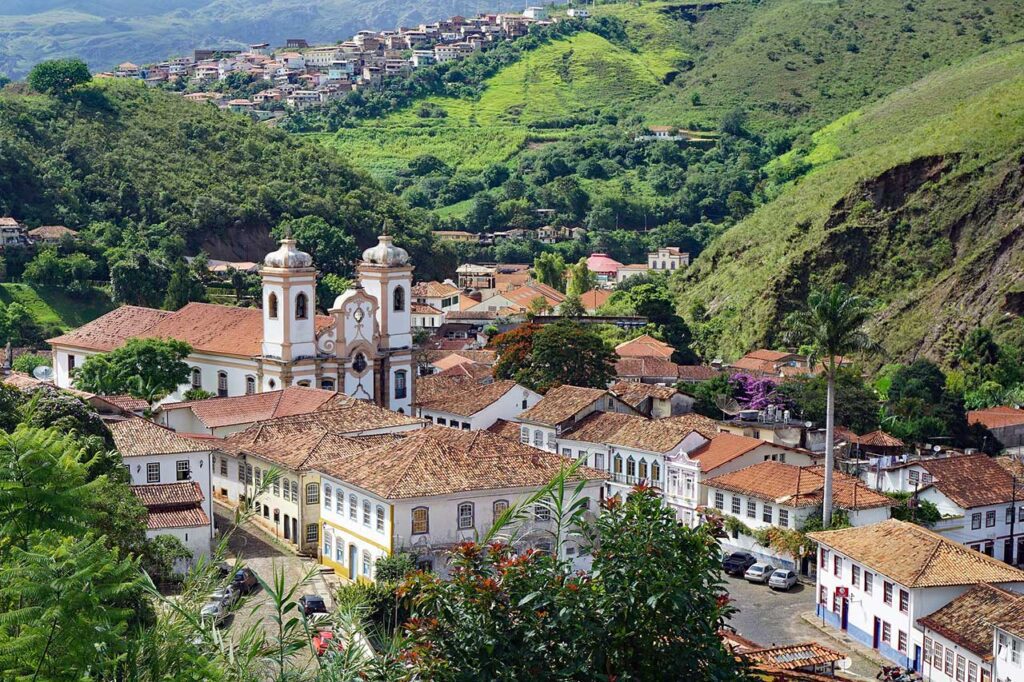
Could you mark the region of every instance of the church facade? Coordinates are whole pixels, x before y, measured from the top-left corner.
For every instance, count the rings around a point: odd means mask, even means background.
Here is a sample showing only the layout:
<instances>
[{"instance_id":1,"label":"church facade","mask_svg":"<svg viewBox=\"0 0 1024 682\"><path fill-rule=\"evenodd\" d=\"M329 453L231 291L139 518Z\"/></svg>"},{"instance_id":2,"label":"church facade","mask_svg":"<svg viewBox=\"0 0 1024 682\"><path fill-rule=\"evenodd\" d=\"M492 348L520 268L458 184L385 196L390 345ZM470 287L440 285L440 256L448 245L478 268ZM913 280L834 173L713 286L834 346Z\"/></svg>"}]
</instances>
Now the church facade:
<instances>
[{"instance_id":1,"label":"church facade","mask_svg":"<svg viewBox=\"0 0 1024 682\"><path fill-rule=\"evenodd\" d=\"M90 355L113 350L132 338L174 338L190 344L193 350L186 361L191 368L189 380L167 399L180 401L189 389L202 389L219 396L245 395L299 385L338 391L411 415L415 381L411 318L413 268L406 251L394 245L390 236L381 235L377 245L365 250L357 269L357 284L337 298L327 315L315 315L316 272L310 255L297 249L294 239L282 239L280 248L266 256L262 270L262 309L191 303L174 312L125 305L72 332L49 340L53 353L56 384L64 389L73 387L74 370Z\"/></svg>"}]
</instances>

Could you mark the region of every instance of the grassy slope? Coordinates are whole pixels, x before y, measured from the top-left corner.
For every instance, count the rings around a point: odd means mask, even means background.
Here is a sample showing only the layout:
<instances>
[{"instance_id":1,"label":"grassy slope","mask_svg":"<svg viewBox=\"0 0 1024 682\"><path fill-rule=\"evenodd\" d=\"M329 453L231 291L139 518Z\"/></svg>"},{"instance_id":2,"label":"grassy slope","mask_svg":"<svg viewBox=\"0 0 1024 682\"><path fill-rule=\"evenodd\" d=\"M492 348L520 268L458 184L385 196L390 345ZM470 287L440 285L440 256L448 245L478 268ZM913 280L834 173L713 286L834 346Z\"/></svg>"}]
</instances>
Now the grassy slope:
<instances>
[{"instance_id":1,"label":"grassy slope","mask_svg":"<svg viewBox=\"0 0 1024 682\"><path fill-rule=\"evenodd\" d=\"M86 323L111 310L113 306L106 294L99 290L94 290L92 294L84 297L72 298L59 289L45 288L35 288L25 284L3 283L0 286L0 302L7 304L16 302L26 307L34 320L41 325L58 325L64 329L70 329Z\"/></svg>"},{"instance_id":2,"label":"grassy slope","mask_svg":"<svg viewBox=\"0 0 1024 682\"><path fill-rule=\"evenodd\" d=\"M811 157L820 163L807 177L719 238L677 283L683 312L698 300L709 307L722 333L716 350L732 357L760 343L770 343L783 315L805 296L808 281L845 280L881 304L875 333L892 356L910 357L923 339L926 352L939 359L955 341L962 328L982 322L996 325L1005 333L1019 334L1019 322L1005 316L1006 294L1024 283L1024 250L1020 215L1014 215L1021 185L1019 151L1024 139L1024 45L1015 45L935 73L819 132ZM919 187L929 170L943 169Z\"/></svg>"},{"instance_id":3,"label":"grassy slope","mask_svg":"<svg viewBox=\"0 0 1024 682\"><path fill-rule=\"evenodd\" d=\"M568 131L544 128L545 122L600 108L612 107L626 112L659 91L660 76L641 55L634 54L594 34L582 33L565 40L558 41L527 54L524 59L504 69L488 81L484 94L476 101L436 97L428 99L448 112L447 118L425 119L417 117L414 108L323 138L336 145L350 158L374 172L394 171L419 154L431 153L462 169L480 169L493 162L508 160L530 140L558 139Z\"/></svg>"},{"instance_id":4,"label":"grassy slope","mask_svg":"<svg viewBox=\"0 0 1024 682\"><path fill-rule=\"evenodd\" d=\"M1015 0L989 0L979 3L965 3L960 0L856 0L767 0L757 3L738 0L697 12L691 3L656 2L636 7L624 4L596 6L595 13L617 16L626 22L632 41L656 62L677 64L684 55L693 60L693 69L683 72L644 110L649 122L668 124L698 122L714 126L729 109L739 106L750 110L753 127L763 129L796 121L821 126L865 102L873 100L911 82L933 70L954 63L1004 39L1019 36L1024 28L1024 6ZM692 93L700 94L701 106L692 105Z\"/></svg>"}]
</instances>

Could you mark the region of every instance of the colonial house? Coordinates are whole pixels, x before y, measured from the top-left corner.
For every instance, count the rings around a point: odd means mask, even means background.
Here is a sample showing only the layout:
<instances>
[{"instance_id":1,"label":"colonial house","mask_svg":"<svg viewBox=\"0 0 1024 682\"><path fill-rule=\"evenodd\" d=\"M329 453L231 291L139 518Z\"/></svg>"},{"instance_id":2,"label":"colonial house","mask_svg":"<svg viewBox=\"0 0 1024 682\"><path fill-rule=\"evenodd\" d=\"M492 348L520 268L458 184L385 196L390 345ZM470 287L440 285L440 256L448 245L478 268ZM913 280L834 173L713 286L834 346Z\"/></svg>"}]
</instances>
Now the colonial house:
<instances>
[{"instance_id":1,"label":"colonial house","mask_svg":"<svg viewBox=\"0 0 1024 682\"><path fill-rule=\"evenodd\" d=\"M931 614L918 619L917 624L923 635L921 673L924 679L936 682L990 682L994 680L1024 681L1024 670L1021 666L1021 657L1024 648L1020 639L1004 634L1001 641L997 631L1001 627L1020 632L1021 615L1024 599L1021 595L989 584L980 583ZM1002 667L1001 674L994 675L994 663L997 670ZM1000 661L996 656L997 652L1004 655Z\"/></svg>"},{"instance_id":2,"label":"colonial house","mask_svg":"<svg viewBox=\"0 0 1024 682\"><path fill-rule=\"evenodd\" d=\"M817 462L814 453L801 449L728 433L715 433L705 430L696 433L676 452L666 457L667 481L665 492L666 501L676 509L678 518L686 524L696 526L700 521L700 511L710 504L706 480L766 461L778 461L805 467Z\"/></svg>"},{"instance_id":3,"label":"colonial house","mask_svg":"<svg viewBox=\"0 0 1024 682\"><path fill-rule=\"evenodd\" d=\"M625 264L619 267L616 273L616 283L620 283L632 276L643 274L646 274L650 269L647 264L641 264Z\"/></svg>"},{"instance_id":4,"label":"colonial house","mask_svg":"<svg viewBox=\"0 0 1024 682\"><path fill-rule=\"evenodd\" d=\"M441 282L429 281L416 284L412 287L411 294L414 302L431 306L444 312L460 310L460 296L461 290L449 281Z\"/></svg>"},{"instance_id":5,"label":"colonial house","mask_svg":"<svg viewBox=\"0 0 1024 682\"><path fill-rule=\"evenodd\" d=\"M20 223L15 219L10 217L0 217L0 248L27 246L29 241L25 226Z\"/></svg>"},{"instance_id":6,"label":"colonial house","mask_svg":"<svg viewBox=\"0 0 1024 682\"><path fill-rule=\"evenodd\" d=\"M669 359L660 357L647 356L645 357L620 357L615 363L615 375L620 382L632 382L646 384L654 384L675 385L678 366Z\"/></svg>"},{"instance_id":7,"label":"colonial house","mask_svg":"<svg viewBox=\"0 0 1024 682\"><path fill-rule=\"evenodd\" d=\"M247 429L229 436L218 444L213 473L213 495L220 502L229 506L253 506L256 510L255 523L276 536L296 545L305 553L314 554L319 544L319 475L312 470L315 465L361 448L351 442L353 437L379 437L385 441L394 434L423 428L422 420L384 409L364 401L340 395L330 409L258 422ZM268 487L265 479L270 471L277 471L278 475Z\"/></svg>"},{"instance_id":8,"label":"colonial house","mask_svg":"<svg viewBox=\"0 0 1024 682\"><path fill-rule=\"evenodd\" d=\"M596 276L598 283L606 286L616 283L617 271L623 264L610 257L604 253L594 253L587 258L587 268Z\"/></svg>"},{"instance_id":9,"label":"colonial house","mask_svg":"<svg viewBox=\"0 0 1024 682\"><path fill-rule=\"evenodd\" d=\"M494 380L488 368L478 376L466 367L467 374L443 373L417 379L417 394L416 415L434 424L467 430L485 430L499 419L512 419L524 410L532 407L542 399L541 395L511 380ZM464 364L451 369L465 368Z\"/></svg>"},{"instance_id":10,"label":"colonial house","mask_svg":"<svg viewBox=\"0 0 1024 682\"><path fill-rule=\"evenodd\" d=\"M668 344L657 339L649 335L645 334L630 340L619 344L615 348L615 352L620 358L641 357L652 357L664 359L670 359L674 352L674 348Z\"/></svg>"},{"instance_id":11,"label":"colonial house","mask_svg":"<svg viewBox=\"0 0 1024 682\"><path fill-rule=\"evenodd\" d=\"M195 559L209 554L214 531L211 501L211 479L213 443L205 439L183 436L145 419L131 418L108 425L130 479L131 490L147 510L147 539L166 534L177 537L192 554L192 559L179 563L177 570L185 570Z\"/></svg>"},{"instance_id":12,"label":"colonial house","mask_svg":"<svg viewBox=\"0 0 1024 682\"><path fill-rule=\"evenodd\" d=\"M650 270L673 270L682 269L688 266L690 262L690 257L689 253L681 251L676 247L662 247L653 252L648 253L648 266Z\"/></svg>"},{"instance_id":13,"label":"colonial house","mask_svg":"<svg viewBox=\"0 0 1024 682\"><path fill-rule=\"evenodd\" d=\"M49 225L42 226L29 230L27 234L30 240L35 243L56 244L65 238L73 239L78 236L76 231L61 225Z\"/></svg>"},{"instance_id":14,"label":"colonial house","mask_svg":"<svg viewBox=\"0 0 1024 682\"><path fill-rule=\"evenodd\" d=\"M250 395L179 402L163 403L156 408L154 417L157 422L178 432L224 437L245 429L255 423L281 417L304 414L321 409L327 409L336 398L344 402L344 397L332 391L298 386L290 386L286 388Z\"/></svg>"},{"instance_id":15,"label":"colonial house","mask_svg":"<svg viewBox=\"0 0 1024 682\"><path fill-rule=\"evenodd\" d=\"M588 415L595 412L617 412L627 414L637 414L635 410L606 390L563 385L552 389L537 403L518 415L517 419L521 424L521 442L552 452L558 452L557 440L562 434Z\"/></svg>"},{"instance_id":16,"label":"colonial house","mask_svg":"<svg viewBox=\"0 0 1024 682\"><path fill-rule=\"evenodd\" d=\"M1020 563L1024 556L1024 483L1015 480L1012 474L985 454L956 456L916 462L904 467L906 487L902 490L909 492L922 485L924 476L928 476L931 482L918 492L919 499L930 501L936 505L943 517L932 529L946 537L1008 563Z\"/></svg>"},{"instance_id":17,"label":"colonial house","mask_svg":"<svg viewBox=\"0 0 1024 682\"><path fill-rule=\"evenodd\" d=\"M777 461L766 461L705 480L710 506L725 518L733 518L741 523L726 523L729 535L721 541L725 552L746 551L763 561L767 561L778 567L790 568L805 574L809 573L809 560L796 565L795 557L758 543L752 534L743 530L757 531L772 527L790 530L802 529L810 516L820 516L824 482L824 466L798 466ZM833 499L835 508L845 511L852 526L863 526L887 520L893 500L867 487L858 478L834 471Z\"/></svg>"},{"instance_id":18,"label":"colonial house","mask_svg":"<svg viewBox=\"0 0 1024 682\"><path fill-rule=\"evenodd\" d=\"M435 332L444 324L445 318L445 313L441 310L431 305L417 302L411 303L412 321L411 323L414 330L424 330L428 332Z\"/></svg>"},{"instance_id":19,"label":"colonial house","mask_svg":"<svg viewBox=\"0 0 1024 682\"><path fill-rule=\"evenodd\" d=\"M924 660L924 628L919 621L936 612L980 583L988 583L1015 592L1024 590L1024 572L912 523L891 519L874 525L809 533L808 537L819 544L816 584L817 614L822 620L902 667L920 671ZM943 666L945 670L945 648L943 644ZM933 636L932 663L935 655Z\"/></svg>"},{"instance_id":20,"label":"colonial house","mask_svg":"<svg viewBox=\"0 0 1024 682\"><path fill-rule=\"evenodd\" d=\"M314 315L316 273L310 255L296 249L295 240L282 239L280 248L264 258L262 310L192 302L176 312L129 306L117 309L69 333L49 340L54 352L55 382L64 389L73 386L73 371L89 356L121 347L131 337L172 338L187 342L194 349L186 361L192 368L190 380L170 397L179 400L188 388L201 388L222 397L252 394L294 385L336 390L408 414L414 399L410 292L413 270L406 251L393 245L390 235L381 235L377 245L364 251L358 269L358 284L338 297L327 316Z\"/></svg>"},{"instance_id":21,"label":"colonial house","mask_svg":"<svg viewBox=\"0 0 1024 682\"><path fill-rule=\"evenodd\" d=\"M825 449L825 429L808 422L792 419L786 410L769 408L747 418L743 413L734 418L719 421L719 427L722 432L763 440L776 444L805 449L815 453L823 453Z\"/></svg>"},{"instance_id":22,"label":"colonial house","mask_svg":"<svg viewBox=\"0 0 1024 682\"><path fill-rule=\"evenodd\" d=\"M558 450L565 457L582 460L586 464L604 472L608 480L606 491L607 496L626 495L633 486L643 484L664 490L665 458L701 438L698 429L710 434L714 432L714 422L699 415L663 419L656 422L635 414L616 412L594 411L562 430L556 441Z\"/></svg>"},{"instance_id":23,"label":"colonial house","mask_svg":"<svg viewBox=\"0 0 1024 682\"><path fill-rule=\"evenodd\" d=\"M399 551L411 552L421 566L447 577L448 551L457 544L484 535L504 511L543 487L565 467L564 459L485 431L468 432L431 426L382 445L328 460L316 467L323 491L320 515L322 529L321 563L354 581L373 581L376 560ZM536 506L531 520L517 526L516 545L547 551L554 547L550 514L546 507ZM586 481L582 495L588 499L589 509L596 513L604 474L584 467L577 471L574 478ZM572 559L579 569L589 567L588 557L581 556L583 547L571 540L563 548L563 558Z\"/></svg>"},{"instance_id":24,"label":"colonial house","mask_svg":"<svg viewBox=\"0 0 1024 682\"><path fill-rule=\"evenodd\" d=\"M992 667L993 679L997 682L1024 682L1024 623L1024 605L1019 598L1003 612L995 625L995 644Z\"/></svg>"},{"instance_id":25,"label":"colonial house","mask_svg":"<svg viewBox=\"0 0 1024 682\"><path fill-rule=\"evenodd\" d=\"M619 381L612 385L609 390L615 395L646 417L657 419L684 414L692 412L694 398L682 393L672 386L660 385L626 381Z\"/></svg>"},{"instance_id":26,"label":"colonial house","mask_svg":"<svg viewBox=\"0 0 1024 682\"><path fill-rule=\"evenodd\" d=\"M985 426L1000 443L1005 450L1012 453L1020 453L1024 448L1024 410L1016 406L997 406L968 412L968 421L971 425L976 423Z\"/></svg>"}]
</instances>

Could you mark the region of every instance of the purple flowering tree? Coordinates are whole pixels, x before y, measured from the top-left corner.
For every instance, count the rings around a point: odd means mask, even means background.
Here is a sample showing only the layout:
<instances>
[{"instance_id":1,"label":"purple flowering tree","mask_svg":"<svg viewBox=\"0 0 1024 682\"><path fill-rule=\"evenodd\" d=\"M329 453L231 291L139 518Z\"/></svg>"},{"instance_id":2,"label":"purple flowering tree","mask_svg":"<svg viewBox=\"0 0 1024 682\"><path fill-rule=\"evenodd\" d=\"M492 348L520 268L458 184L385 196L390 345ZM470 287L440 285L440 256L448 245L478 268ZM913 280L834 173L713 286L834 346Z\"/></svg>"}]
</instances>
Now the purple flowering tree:
<instances>
[{"instance_id":1,"label":"purple flowering tree","mask_svg":"<svg viewBox=\"0 0 1024 682\"><path fill-rule=\"evenodd\" d=\"M761 377L756 377L743 373L738 373L731 376L731 382L735 388L734 396L738 403L745 409L764 409L771 405L787 405L788 401L777 392L778 384L773 378Z\"/></svg>"}]
</instances>

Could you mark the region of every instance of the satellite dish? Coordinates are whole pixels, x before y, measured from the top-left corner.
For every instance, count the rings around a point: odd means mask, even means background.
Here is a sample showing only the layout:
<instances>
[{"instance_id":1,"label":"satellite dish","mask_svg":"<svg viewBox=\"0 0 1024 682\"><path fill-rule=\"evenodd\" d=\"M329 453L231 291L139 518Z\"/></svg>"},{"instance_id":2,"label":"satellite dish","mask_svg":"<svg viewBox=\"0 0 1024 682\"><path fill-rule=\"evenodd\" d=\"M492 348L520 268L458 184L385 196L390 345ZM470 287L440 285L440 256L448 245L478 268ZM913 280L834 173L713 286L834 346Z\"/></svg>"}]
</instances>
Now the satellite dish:
<instances>
[{"instance_id":1,"label":"satellite dish","mask_svg":"<svg viewBox=\"0 0 1024 682\"><path fill-rule=\"evenodd\" d=\"M847 657L836 662L836 666L841 670L845 671L849 670L852 665L852 659Z\"/></svg>"},{"instance_id":2,"label":"satellite dish","mask_svg":"<svg viewBox=\"0 0 1024 682\"><path fill-rule=\"evenodd\" d=\"M737 415L742 409L735 399L724 395L717 395L715 398L715 404L722 412L731 416Z\"/></svg>"},{"instance_id":3,"label":"satellite dish","mask_svg":"<svg viewBox=\"0 0 1024 682\"><path fill-rule=\"evenodd\" d=\"M32 373L33 377L41 381L51 381L53 377L53 368L44 365L35 368Z\"/></svg>"}]
</instances>

